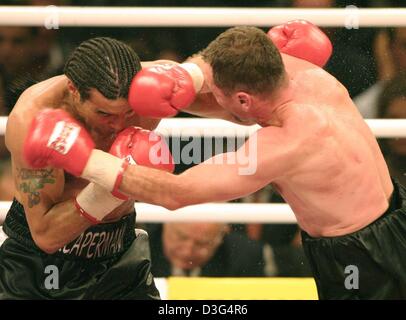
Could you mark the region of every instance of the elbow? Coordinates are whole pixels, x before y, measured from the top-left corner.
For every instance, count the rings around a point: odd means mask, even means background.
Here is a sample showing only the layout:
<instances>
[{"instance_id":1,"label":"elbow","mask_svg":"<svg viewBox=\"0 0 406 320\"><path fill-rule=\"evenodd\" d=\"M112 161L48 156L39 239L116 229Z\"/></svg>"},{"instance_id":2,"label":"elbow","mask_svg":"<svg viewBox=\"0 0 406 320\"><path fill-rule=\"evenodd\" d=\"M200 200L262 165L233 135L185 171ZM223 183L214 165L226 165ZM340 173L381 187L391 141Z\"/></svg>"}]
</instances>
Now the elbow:
<instances>
[{"instance_id":1,"label":"elbow","mask_svg":"<svg viewBox=\"0 0 406 320\"><path fill-rule=\"evenodd\" d=\"M55 253L60 249L56 247L52 247L48 246L47 247L41 248L40 249L46 253L50 255L54 254Z\"/></svg>"},{"instance_id":2,"label":"elbow","mask_svg":"<svg viewBox=\"0 0 406 320\"><path fill-rule=\"evenodd\" d=\"M167 209L173 211L181 208L191 204L190 202L189 204L188 198L184 195L187 195L187 192L183 192L179 191L180 192L173 193L163 201L163 206Z\"/></svg>"},{"instance_id":3,"label":"elbow","mask_svg":"<svg viewBox=\"0 0 406 320\"><path fill-rule=\"evenodd\" d=\"M169 210L173 211L189 205L193 204L192 198L190 195L190 188L185 179L184 175L173 175L171 180L172 184L167 190L169 191L161 194L160 200L155 203L164 207Z\"/></svg>"},{"instance_id":4,"label":"elbow","mask_svg":"<svg viewBox=\"0 0 406 320\"><path fill-rule=\"evenodd\" d=\"M33 233L33 239L37 247L42 251L48 254L53 254L57 252L60 248L60 245L53 244L51 240L50 239L45 237L42 235L34 235Z\"/></svg>"},{"instance_id":5,"label":"elbow","mask_svg":"<svg viewBox=\"0 0 406 320\"><path fill-rule=\"evenodd\" d=\"M60 248L50 245L44 243L44 244L36 242L36 244L41 251L45 252L45 253L50 255L56 253L59 249Z\"/></svg>"},{"instance_id":6,"label":"elbow","mask_svg":"<svg viewBox=\"0 0 406 320\"><path fill-rule=\"evenodd\" d=\"M164 206L167 209L173 211L181 208L185 206L186 205L182 203L175 200L170 200L166 202Z\"/></svg>"}]
</instances>

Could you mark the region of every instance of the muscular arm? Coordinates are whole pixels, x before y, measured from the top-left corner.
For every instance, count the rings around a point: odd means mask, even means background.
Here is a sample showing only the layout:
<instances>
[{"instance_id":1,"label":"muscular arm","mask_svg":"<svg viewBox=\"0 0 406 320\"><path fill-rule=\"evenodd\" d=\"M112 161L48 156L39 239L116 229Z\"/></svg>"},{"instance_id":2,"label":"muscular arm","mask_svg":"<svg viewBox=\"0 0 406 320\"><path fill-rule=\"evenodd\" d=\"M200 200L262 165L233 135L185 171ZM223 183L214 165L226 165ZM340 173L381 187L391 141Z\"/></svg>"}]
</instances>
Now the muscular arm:
<instances>
[{"instance_id":1,"label":"muscular arm","mask_svg":"<svg viewBox=\"0 0 406 320\"><path fill-rule=\"evenodd\" d=\"M125 173L120 189L135 199L149 203L160 205L172 210L189 205L207 202L225 201L242 197L258 190L271 182L282 174L286 173L292 165L292 147L288 148L280 128L262 128L253 136L237 151L218 155L190 169L179 175L175 175L139 166L129 166ZM251 157L248 162L247 154Z\"/></svg>"},{"instance_id":2,"label":"muscular arm","mask_svg":"<svg viewBox=\"0 0 406 320\"><path fill-rule=\"evenodd\" d=\"M16 198L21 202L24 207L27 220L33 239L40 249L51 254L62 247L67 243L74 239L90 226L90 223L78 213L71 199L67 200L63 198L64 194L65 180L63 171L58 169L50 168L46 168L38 170L32 170L26 165L23 159L23 140L27 132L30 121L29 117L30 113L26 111L22 117L17 112L13 112L9 118L6 134L6 143L12 155L12 161L14 181L16 186Z\"/></svg>"},{"instance_id":3,"label":"muscular arm","mask_svg":"<svg viewBox=\"0 0 406 320\"><path fill-rule=\"evenodd\" d=\"M17 166L15 180L17 188L17 198L20 200L24 207L27 220L32 236L39 248L46 252L50 253L54 252L77 237L90 226L90 223L79 214L71 199L65 201L61 201L63 193L64 179L63 171L49 168L38 170L33 170Z\"/></svg>"}]
</instances>

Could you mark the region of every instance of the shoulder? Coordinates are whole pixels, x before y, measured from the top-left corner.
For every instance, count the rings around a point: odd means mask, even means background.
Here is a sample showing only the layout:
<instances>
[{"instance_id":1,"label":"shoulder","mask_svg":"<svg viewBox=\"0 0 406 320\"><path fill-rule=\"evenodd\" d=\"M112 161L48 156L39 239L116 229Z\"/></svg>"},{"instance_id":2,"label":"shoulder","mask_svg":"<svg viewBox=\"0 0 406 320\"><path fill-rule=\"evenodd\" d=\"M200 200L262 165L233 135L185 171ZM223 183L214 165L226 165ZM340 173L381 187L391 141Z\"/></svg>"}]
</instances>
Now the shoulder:
<instances>
[{"instance_id":1,"label":"shoulder","mask_svg":"<svg viewBox=\"0 0 406 320\"><path fill-rule=\"evenodd\" d=\"M13 110L13 112L9 115L6 127L5 137L5 141L7 148L10 152L14 160L19 162L23 161L22 158L22 152L24 143L24 139L26 135L30 125L36 114L30 111L25 112L23 111Z\"/></svg>"},{"instance_id":2,"label":"shoulder","mask_svg":"<svg viewBox=\"0 0 406 320\"><path fill-rule=\"evenodd\" d=\"M283 108L285 109L280 115L282 119L280 125L272 125L260 128L252 135L255 136L261 141L269 143L273 145L288 146L292 146L296 142L300 144L302 140L319 133L329 127L329 118L323 111L317 110L321 108L313 105L298 103L291 103Z\"/></svg>"},{"instance_id":3,"label":"shoulder","mask_svg":"<svg viewBox=\"0 0 406 320\"><path fill-rule=\"evenodd\" d=\"M304 67L296 68L294 71L288 72L292 82L294 82L297 88L295 89L308 96L315 96L319 100L337 100L350 97L348 91L342 83L331 74L322 68L314 66Z\"/></svg>"},{"instance_id":4,"label":"shoulder","mask_svg":"<svg viewBox=\"0 0 406 320\"><path fill-rule=\"evenodd\" d=\"M25 136L33 119L35 118L36 113L33 102L28 98L30 89L27 89L19 98L17 102L8 116L6 127L5 136L5 143L7 148L10 152L14 160L22 161L22 148Z\"/></svg>"},{"instance_id":5,"label":"shoulder","mask_svg":"<svg viewBox=\"0 0 406 320\"><path fill-rule=\"evenodd\" d=\"M305 146L313 145L324 137L328 137L331 133L332 126L330 117L316 107L308 104L293 104L288 106L285 112L283 122L281 126L270 126L259 129L256 134L256 142L266 164L269 155L274 161L277 159L286 166L291 166L292 162L302 154ZM266 144L267 148L263 148Z\"/></svg>"},{"instance_id":6,"label":"shoulder","mask_svg":"<svg viewBox=\"0 0 406 320\"><path fill-rule=\"evenodd\" d=\"M56 101L60 101L64 93L68 79L65 75L59 75L35 84L23 91L19 98L10 115L9 122L18 122L22 124L26 122L30 122L31 120L39 110L43 109L45 105L49 107L54 107Z\"/></svg>"},{"instance_id":7,"label":"shoulder","mask_svg":"<svg viewBox=\"0 0 406 320\"><path fill-rule=\"evenodd\" d=\"M285 124L287 131L292 132L292 133L296 132L296 136L300 138L308 138L306 137L317 135L326 130L330 127L331 123L331 112L334 112L330 106L326 105L319 105L299 103L292 103L289 107L289 112L288 110Z\"/></svg>"}]
</instances>

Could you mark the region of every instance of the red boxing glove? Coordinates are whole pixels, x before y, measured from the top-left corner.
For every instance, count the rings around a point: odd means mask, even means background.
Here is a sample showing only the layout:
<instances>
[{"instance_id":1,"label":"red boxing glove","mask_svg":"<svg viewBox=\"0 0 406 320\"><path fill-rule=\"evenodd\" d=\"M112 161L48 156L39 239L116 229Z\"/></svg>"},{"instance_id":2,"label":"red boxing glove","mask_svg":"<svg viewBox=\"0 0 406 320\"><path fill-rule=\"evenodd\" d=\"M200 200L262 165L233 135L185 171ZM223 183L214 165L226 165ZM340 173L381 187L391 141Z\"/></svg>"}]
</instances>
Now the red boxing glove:
<instances>
[{"instance_id":1,"label":"red boxing glove","mask_svg":"<svg viewBox=\"0 0 406 320\"><path fill-rule=\"evenodd\" d=\"M164 139L152 132L138 127L129 127L121 132L117 137L110 149L110 153L122 159L126 159L129 164L136 164L170 172L174 172L174 161L170 151ZM126 200L128 197L119 192L118 189L122 179L122 174L116 181L115 187L112 193L114 196Z\"/></svg>"},{"instance_id":2,"label":"red boxing glove","mask_svg":"<svg viewBox=\"0 0 406 320\"><path fill-rule=\"evenodd\" d=\"M132 81L129 90L129 103L132 108L138 115L142 116L159 118L175 116L181 110L186 108L194 101L196 94L201 88L203 84L203 73L197 65L190 63L166 65L157 65L145 68L138 72Z\"/></svg>"},{"instance_id":3,"label":"red boxing glove","mask_svg":"<svg viewBox=\"0 0 406 320\"><path fill-rule=\"evenodd\" d=\"M325 33L316 26L309 22L302 20L294 20L282 25L277 26L272 28L268 31L268 35L280 51L280 52L308 61L321 67L325 65L329 59L332 53L332 45Z\"/></svg>"},{"instance_id":4,"label":"red boxing glove","mask_svg":"<svg viewBox=\"0 0 406 320\"><path fill-rule=\"evenodd\" d=\"M23 154L26 161L32 168L43 168L49 166L62 169L76 176L80 176L84 169L94 147L94 142L86 130L68 113L61 109L44 109L38 113L32 122L24 142L23 150Z\"/></svg>"}]
</instances>

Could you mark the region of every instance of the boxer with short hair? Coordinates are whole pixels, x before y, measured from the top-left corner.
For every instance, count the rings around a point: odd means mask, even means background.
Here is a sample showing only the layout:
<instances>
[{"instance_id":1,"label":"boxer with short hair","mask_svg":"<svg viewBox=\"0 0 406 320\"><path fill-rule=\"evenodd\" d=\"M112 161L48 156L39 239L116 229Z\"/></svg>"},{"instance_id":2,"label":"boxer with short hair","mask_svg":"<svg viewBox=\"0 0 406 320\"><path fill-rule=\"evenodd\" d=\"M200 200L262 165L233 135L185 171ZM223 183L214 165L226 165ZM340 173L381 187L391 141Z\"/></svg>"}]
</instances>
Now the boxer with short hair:
<instances>
[{"instance_id":1,"label":"boxer with short hair","mask_svg":"<svg viewBox=\"0 0 406 320\"><path fill-rule=\"evenodd\" d=\"M42 123L44 130L52 130L54 122L58 123L49 144L60 152L75 153L69 161L74 169L80 166L82 157L90 146L110 152L122 160L125 165L128 161L160 169L172 171L173 165L152 163L148 156L150 151L158 142L164 151L168 148L162 140L151 140L149 131L155 128L159 120L141 118L133 112L127 101L128 91L132 78L142 68L138 56L131 48L119 41L109 38L94 38L84 42L76 48L65 65L64 75L57 76L30 87L22 94L9 117L6 134L6 142L12 156L12 166L16 191L15 198L4 222L3 228L8 237L0 248L0 299L160 299L150 271L150 261L148 237L145 232L135 232L134 201L117 192L113 194L93 183L77 178L58 167L47 165L39 169L34 169L25 162L26 153L35 152L35 147L24 149L24 139L28 134L33 140L42 138L30 129L33 119ZM58 268L57 286L47 286L48 265ZM128 148L123 149L123 141L131 141L132 158L127 158ZM82 139L82 145L73 145L76 136ZM114 145L117 133L126 128L117 141Z\"/></svg>"},{"instance_id":2,"label":"boxer with short hair","mask_svg":"<svg viewBox=\"0 0 406 320\"><path fill-rule=\"evenodd\" d=\"M346 89L333 77L321 69L331 53L331 46L319 29L303 21L296 21L270 29L267 37L262 31L251 27L238 27L227 30L191 61L198 65L201 73L188 67L178 83L183 84L189 74L189 87L204 78L203 90L190 93L196 104L175 105L177 109L186 110L202 105L209 110L211 104L204 104L208 90L216 102L230 115L243 124L258 123L263 127L236 152L237 156L249 149L251 139L257 144L257 171L251 176L238 175L239 164L227 164L227 154L221 154L176 176L140 167L130 167L125 171L120 190L139 200L162 205L172 209L198 203L230 200L245 196L271 183L291 207L302 230L303 245L313 271L320 299L406 299L406 189L398 182L391 179L387 166L374 136L351 100ZM148 115L155 113L154 99L161 97L162 87L155 88L144 85L153 74L144 70L135 77L130 93L130 102L137 113ZM353 267L357 268L359 277L356 289L348 284L347 278ZM143 89L147 91L152 103L137 103ZM198 188L204 180L205 191ZM222 177L218 179L208 180L204 177ZM133 91L140 95L131 99ZM275 44L282 55L275 53ZM165 74L159 76L176 79Z\"/></svg>"}]
</instances>

